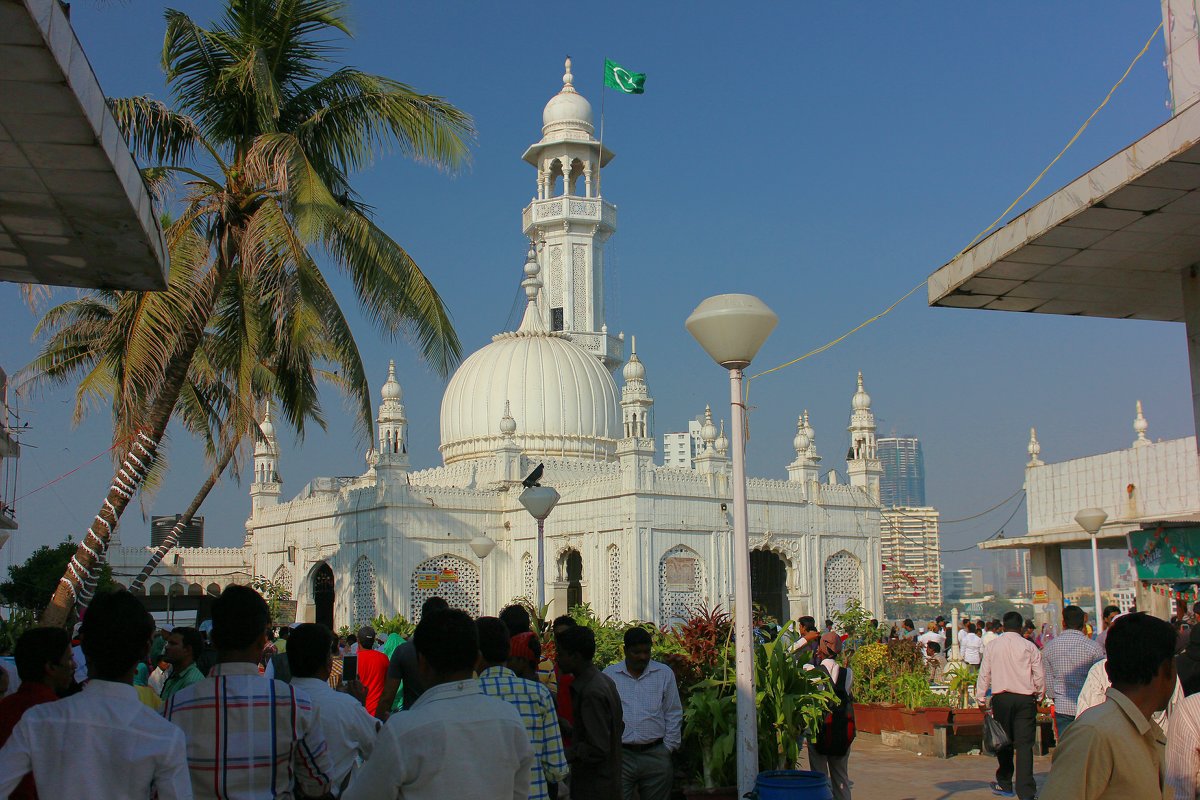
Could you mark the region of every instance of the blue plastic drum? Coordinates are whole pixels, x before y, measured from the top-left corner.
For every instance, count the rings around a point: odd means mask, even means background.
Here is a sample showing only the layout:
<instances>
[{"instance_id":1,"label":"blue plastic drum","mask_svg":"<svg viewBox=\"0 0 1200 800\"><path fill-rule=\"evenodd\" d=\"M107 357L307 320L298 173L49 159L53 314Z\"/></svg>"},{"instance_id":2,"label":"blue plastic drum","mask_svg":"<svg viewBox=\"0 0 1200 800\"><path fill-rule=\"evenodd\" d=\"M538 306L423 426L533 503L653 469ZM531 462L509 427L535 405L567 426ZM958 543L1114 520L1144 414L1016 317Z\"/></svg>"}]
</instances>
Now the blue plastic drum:
<instances>
[{"instance_id":1,"label":"blue plastic drum","mask_svg":"<svg viewBox=\"0 0 1200 800\"><path fill-rule=\"evenodd\" d=\"M828 776L822 773L813 771L779 770L758 773L755 794L758 800L832 800L833 796Z\"/></svg>"}]
</instances>

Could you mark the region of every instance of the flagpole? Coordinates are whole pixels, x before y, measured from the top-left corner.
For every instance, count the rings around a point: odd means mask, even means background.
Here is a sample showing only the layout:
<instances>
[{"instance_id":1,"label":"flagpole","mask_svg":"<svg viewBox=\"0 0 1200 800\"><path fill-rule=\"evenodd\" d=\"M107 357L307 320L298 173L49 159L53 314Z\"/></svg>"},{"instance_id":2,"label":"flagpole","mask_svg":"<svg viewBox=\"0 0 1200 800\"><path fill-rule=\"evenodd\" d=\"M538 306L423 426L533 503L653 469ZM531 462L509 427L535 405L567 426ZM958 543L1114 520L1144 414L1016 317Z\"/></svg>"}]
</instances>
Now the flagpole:
<instances>
[{"instance_id":1,"label":"flagpole","mask_svg":"<svg viewBox=\"0 0 1200 800\"><path fill-rule=\"evenodd\" d=\"M602 198L601 189L602 162L603 160L603 146L605 123L605 106L606 82L602 79L601 96L601 107L600 146L596 171L596 194L597 198Z\"/></svg>"}]
</instances>

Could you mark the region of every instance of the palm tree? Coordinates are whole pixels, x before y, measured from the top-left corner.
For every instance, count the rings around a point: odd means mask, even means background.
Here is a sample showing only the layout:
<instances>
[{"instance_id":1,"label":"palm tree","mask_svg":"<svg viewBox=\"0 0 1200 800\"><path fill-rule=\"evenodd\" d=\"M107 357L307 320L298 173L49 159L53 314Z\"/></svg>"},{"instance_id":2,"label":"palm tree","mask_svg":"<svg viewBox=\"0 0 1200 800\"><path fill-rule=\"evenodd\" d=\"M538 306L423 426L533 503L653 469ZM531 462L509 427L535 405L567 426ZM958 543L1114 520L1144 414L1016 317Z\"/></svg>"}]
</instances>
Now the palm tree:
<instances>
[{"instance_id":1,"label":"palm tree","mask_svg":"<svg viewBox=\"0 0 1200 800\"><path fill-rule=\"evenodd\" d=\"M315 259L320 253L348 276L362 311L387 335L409 334L433 369L446 375L462 351L440 296L409 255L376 224L350 184L350 174L370 163L377 151L394 146L410 157L450 170L464 165L473 128L469 117L440 98L421 94L403 83L346 67L330 70L332 33L348 34L344 3L333 0L228 0L222 20L206 29L181 12L169 10L162 59L176 108L144 96L110 101L110 106L138 159L152 166L143 173L158 194L177 193L177 217L165 232L170 253L198 231L205 246L183 326L161 320L163 337L147 339L128 375L132 396L147 398L145 413L130 413L138 426L92 528L80 546L42 619L43 624L65 625L77 591L152 462L226 283L236 281L259 288L271 319L292 300L290 290L303 284L326 298L326 313L343 314ZM355 346L347 328L327 346L346 353ZM278 329L275 340L285 346L289 331Z\"/></svg>"}]
</instances>

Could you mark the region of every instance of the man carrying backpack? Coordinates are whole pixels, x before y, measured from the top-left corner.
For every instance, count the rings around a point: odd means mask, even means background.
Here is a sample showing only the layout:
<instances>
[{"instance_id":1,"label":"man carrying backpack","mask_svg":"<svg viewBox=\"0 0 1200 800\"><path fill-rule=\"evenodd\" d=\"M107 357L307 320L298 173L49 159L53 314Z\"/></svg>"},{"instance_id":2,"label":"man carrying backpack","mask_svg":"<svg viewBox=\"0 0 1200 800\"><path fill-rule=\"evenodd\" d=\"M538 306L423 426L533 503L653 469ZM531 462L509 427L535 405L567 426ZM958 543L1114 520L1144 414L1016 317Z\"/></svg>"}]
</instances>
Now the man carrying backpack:
<instances>
[{"instance_id":1,"label":"man carrying backpack","mask_svg":"<svg viewBox=\"0 0 1200 800\"><path fill-rule=\"evenodd\" d=\"M850 746L856 734L851 693L852 673L849 667L840 667L834 658L841 649L841 641L836 633L827 633L821 636L817 651L817 664L814 668L823 670L830 676L837 699L825 715L824 722L807 745L810 769L828 776L834 800L851 800L848 760Z\"/></svg>"}]
</instances>

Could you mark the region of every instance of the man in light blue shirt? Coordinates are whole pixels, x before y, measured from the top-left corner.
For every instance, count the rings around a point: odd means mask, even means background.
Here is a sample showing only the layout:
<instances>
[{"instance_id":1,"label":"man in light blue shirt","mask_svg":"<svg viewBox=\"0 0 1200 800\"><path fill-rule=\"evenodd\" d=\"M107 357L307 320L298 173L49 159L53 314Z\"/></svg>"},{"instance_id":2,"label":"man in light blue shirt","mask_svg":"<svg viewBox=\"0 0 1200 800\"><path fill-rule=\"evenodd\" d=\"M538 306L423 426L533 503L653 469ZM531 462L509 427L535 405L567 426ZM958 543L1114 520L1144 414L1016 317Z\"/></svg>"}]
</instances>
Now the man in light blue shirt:
<instances>
[{"instance_id":1,"label":"man in light blue shirt","mask_svg":"<svg viewBox=\"0 0 1200 800\"><path fill-rule=\"evenodd\" d=\"M633 627L626 631L624 637L625 660L609 666L603 671L614 683L621 698L624 729L622 740L622 780L625 800L632 800L636 793L643 800L666 800L670 796L673 770L670 756L681 744L682 709L674 673L667 665L651 660L651 633L644 627Z\"/></svg>"}]
</instances>

